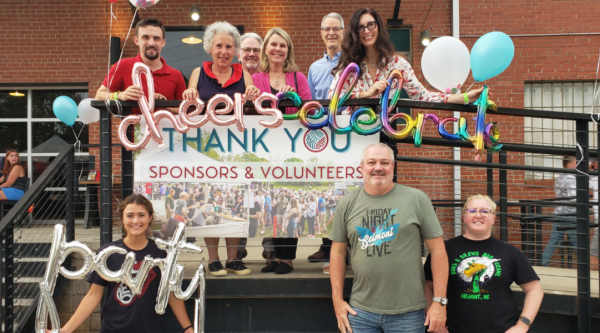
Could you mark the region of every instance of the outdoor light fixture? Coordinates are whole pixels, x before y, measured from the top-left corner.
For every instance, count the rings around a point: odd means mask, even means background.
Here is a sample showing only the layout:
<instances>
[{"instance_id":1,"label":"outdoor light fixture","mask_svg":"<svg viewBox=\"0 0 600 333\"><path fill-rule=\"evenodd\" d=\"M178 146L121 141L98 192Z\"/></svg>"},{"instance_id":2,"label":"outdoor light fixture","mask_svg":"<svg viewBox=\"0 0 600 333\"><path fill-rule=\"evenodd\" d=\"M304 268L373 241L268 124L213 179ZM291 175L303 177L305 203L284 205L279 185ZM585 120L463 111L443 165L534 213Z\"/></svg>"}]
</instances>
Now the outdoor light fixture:
<instances>
[{"instance_id":1,"label":"outdoor light fixture","mask_svg":"<svg viewBox=\"0 0 600 333\"><path fill-rule=\"evenodd\" d=\"M190 10L191 17L193 21L198 21L200 17L200 10L198 6L197 5L193 5Z\"/></svg>"},{"instance_id":2,"label":"outdoor light fixture","mask_svg":"<svg viewBox=\"0 0 600 333\"><path fill-rule=\"evenodd\" d=\"M198 44L202 43L202 39L198 38L196 38L192 36L193 37L190 37L182 39L182 42L186 44Z\"/></svg>"},{"instance_id":3,"label":"outdoor light fixture","mask_svg":"<svg viewBox=\"0 0 600 333\"><path fill-rule=\"evenodd\" d=\"M18 97L22 97L26 95L17 91L16 91L14 92L9 93L10 96Z\"/></svg>"},{"instance_id":4,"label":"outdoor light fixture","mask_svg":"<svg viewBox=\"0 0 600 333\"><path fill-rule=\"evenodd\" d=\"M421 33L420 37L420 41L423 46L427 46L430 44L431 40L431 36L429 31L425 30L424 29Z\"/></svg>"}]
</instances>

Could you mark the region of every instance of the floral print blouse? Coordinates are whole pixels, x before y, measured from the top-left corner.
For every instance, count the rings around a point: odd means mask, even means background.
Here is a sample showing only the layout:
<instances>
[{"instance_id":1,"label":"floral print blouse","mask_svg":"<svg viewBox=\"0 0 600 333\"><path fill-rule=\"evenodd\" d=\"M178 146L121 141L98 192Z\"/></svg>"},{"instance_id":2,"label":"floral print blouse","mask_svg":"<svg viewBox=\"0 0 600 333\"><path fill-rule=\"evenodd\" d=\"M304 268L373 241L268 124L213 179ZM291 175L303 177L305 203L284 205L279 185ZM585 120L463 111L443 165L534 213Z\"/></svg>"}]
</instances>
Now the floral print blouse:
<instances>
[{"instance_id":1,"label":"floral print blouse","mask_svg":"<svg viewBox=\"0 0 600 333\"><path fill-rule=\"evenodd\" d=\"M376 79L373 80L368 71L365 71L367 65L364 61L361 65L361 70L366 72L357 82L351 93L350 98L359 98L359 92L368 91L373 85L377 81L386 79L388 75L392 70L397 69L401 71L403 76L403 87L407 93L410 99L414 100L446 103L449 95L439 92L430 92L419 82L410 64L402 57L398 55L394 55L388 63L384 71L382 71L378 68L376 74ZM331 99L335 87L341 74L340 70L335 76L328 93L328 98ZM392 85L392 91L398 90L398 83L396 80ZM350 82L346 81L343 91L347 91ZM381 98L381 93L371 98L377 99ZM342 114L350 113L346 110Z\"/></svg>"}]
</instances>

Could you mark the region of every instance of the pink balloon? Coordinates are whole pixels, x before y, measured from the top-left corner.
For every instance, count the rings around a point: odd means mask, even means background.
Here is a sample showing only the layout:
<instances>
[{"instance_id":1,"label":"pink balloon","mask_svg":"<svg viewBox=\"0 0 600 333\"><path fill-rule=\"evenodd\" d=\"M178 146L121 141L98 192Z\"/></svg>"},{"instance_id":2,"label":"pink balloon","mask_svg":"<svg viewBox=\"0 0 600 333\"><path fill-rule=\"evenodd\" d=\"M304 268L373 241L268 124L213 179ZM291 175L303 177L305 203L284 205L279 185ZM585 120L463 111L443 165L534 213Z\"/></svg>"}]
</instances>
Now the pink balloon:
<instances>
[{"instance_id":1,"label":"pink balloon","mask_svg":"<svg viewBox=\"0 0 600 333\"><path fill-rule=\"evenodd\" d=\"M265 108L262 106L262 102L267 100L276 101L279 99L275 95L267 93L262 93L254 102L255 108L258 113L262 115L271 115L276 118L271 122L267 122L263 120L259 121L259 124L267 128L277 128L282 124L283 120L283 116L280 110L273 108Z\"/></svg>"},{"instance_id":2,"label":"pink balloon","mask_svg":"<svg viewBox=\"0 0 600 333\"><path fill-rule=\"evenodd\" d=\"M235 93L234 96L234 116L236 120L236 126L239 131L242 132L245 130L245 126L243 122L243 106L246 100L246 96L241 94L242 93Z\"/></svg>"},{"instance_id":3,"label":"pink balloon","mask_svg":"<svg viewBox=\"0 0 600 333\"><path fill-rule=\"evenodd\" d=\"M121 143L127 150L132 151L136 151L146 146L150 139L150 132L148 124L146 124L144 133L142 138L139 142L135 143L128 140L126 133L128 126L138 124L141 120L141 116L137 115L131 115L127 117L120 123L118 131L118 136Z\"/></svg>"},{"instance_id":4,"label":"pink balloon","mask_svg":"<svg viewBox=\"0 0 600 333\"><path fill-rule=\"evenodd\" d=\"M165 110L159 110L154 113L155 118L157 122L157 124L159 124L161 119L165 118L169 120L172 124L175 130L180 133L184 133L188 131L189 127L185 125L181 125L177 120L175 116L169 111Z\"/></svg>"},{"instance_id":5,"label":"pink balloon","mask_svg":"<svg viewBox=\"0 0 600 333\"><path fill-rule=\"evenodd\" d=\"M108 0L109 2L114 3L118 1L119 0Z\"/></svg>"},{"instance_id":6,"label":"pink balloon","mask_svg":"<svg viewBox=\"0 0 600 333\"><path fill-rule=\"evenodd\" d=\"M132 80L134 85L143 89L141 82L141 75L146 74L146 81L148 89L148 97L144 95L138 99L138 104L145 119L151 135L154 141L158 143L159 148L164 147L163 139L158 127L158 125L154 113L154 84L152 74L150 68L143 63L139 62L134 64L132 72Z\"/></svg>"},{"instance_id":7,"label":"pink balloon","mask_svg":"<svg viewBox=\"0 0 600 333\"><path fill-rule=\"evenodd\" d=\"M191 101L185 100L180 104L178 117L181 124L189 126L191 128L198 128L202 126L209 120L207 113L198 121L192 121L190 118L201 114L204 109L205 105L203 101L198 98L197 97L195 101ZM195 110L188 114L187 111L190 106L196 106L196 110Z\"/></svg>"},{"instance_id":8,"label":"pink balloon","mask_svg":"<svg viewBox=\"0 0 600 333\"><path fill-rule=\"evenodd\" d=\"M209 101L206 108L206 112L211 122L217 125L222 126L228 126L233 124L237 122L235 115L226 120L222 120L216 117L216 115L224 114L228 114L232 111L234 107L234 103L232 99L226 94L215 94ZM219 103L224 103L226 104L225 108L219 109L215 109Z\"/></svg>"}]
</instances>

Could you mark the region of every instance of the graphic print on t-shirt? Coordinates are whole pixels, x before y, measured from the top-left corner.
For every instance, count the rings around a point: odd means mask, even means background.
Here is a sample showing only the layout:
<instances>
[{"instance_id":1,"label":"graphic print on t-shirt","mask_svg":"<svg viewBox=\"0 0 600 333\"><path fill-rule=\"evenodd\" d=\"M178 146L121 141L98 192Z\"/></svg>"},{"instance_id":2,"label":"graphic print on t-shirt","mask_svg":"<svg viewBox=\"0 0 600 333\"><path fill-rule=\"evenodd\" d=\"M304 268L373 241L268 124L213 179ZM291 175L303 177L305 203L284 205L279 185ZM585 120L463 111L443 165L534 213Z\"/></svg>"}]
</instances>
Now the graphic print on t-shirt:
<instances>
[{"instance_id":1,"label":"graphic print on t-shirt","mask_svg":"<svg viewBox=\"0 0 600 333\"><path fill-rule=\"evenodd\" d=\"M490 296L488 291L484 289L493 277L501 277L501 272L500 259L495 259L492 255L485 253L480 256L479 251L474 251L463 253L459 258L455 258L450 268L450 275L458 275L465 285L465 289L461 294L461 299L489 300Z\"/></svg>"},{"instance_id":2,"label":"graphic print on t-shirt","mask_svg":"<svg viewBox=\"0 0 600 333\"><path fill-rule=\"evenodd\" d=\"M136 295L124 284L120 281L115 290L115 299L120 305L124 306L128 306L134 303L135 300L143 296L147 289L151 281L155 279L158 274L152 269L151 269L145 282L140 295ZM131 273L134 278L143 262L144 261L136 261L132 269Z\"/></svg>"},{"instance_id":3,"label":"graphic print on t-shirt","mask_svg":"<svg viewBox=\"0 0 600 333\"><path fill-rule=\"evenodd\" d=\"M386 209L368 209L362 219L362 227L356 226L356 229L359 236L360 248L367 251L367 256L372 256L377 255L379 256L392 254L388 243L395 238L398 233L399 224L394 224L394 214L399 210L397 209L384 208Z\"/></svg>"}]
</instances>

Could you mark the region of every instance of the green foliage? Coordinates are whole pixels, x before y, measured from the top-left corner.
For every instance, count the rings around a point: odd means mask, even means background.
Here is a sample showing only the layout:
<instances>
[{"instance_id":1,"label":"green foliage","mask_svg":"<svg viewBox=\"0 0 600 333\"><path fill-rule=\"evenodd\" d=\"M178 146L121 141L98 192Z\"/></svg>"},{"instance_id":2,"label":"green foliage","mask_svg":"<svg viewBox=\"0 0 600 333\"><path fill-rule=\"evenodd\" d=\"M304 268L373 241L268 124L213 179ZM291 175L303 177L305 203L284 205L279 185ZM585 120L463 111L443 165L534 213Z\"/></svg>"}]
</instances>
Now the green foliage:
<instances>
[{"instance_id":1,"label":"green foliage","mask_svg":"<svg viewBox=\"0 0 600 333\"><path fill-rule=\"evenodd\" d=\"M286 162L303 162L303 160L295 157L290 157L292 158L289 158L283 161Z\"/></svg>"}]
</instances>

